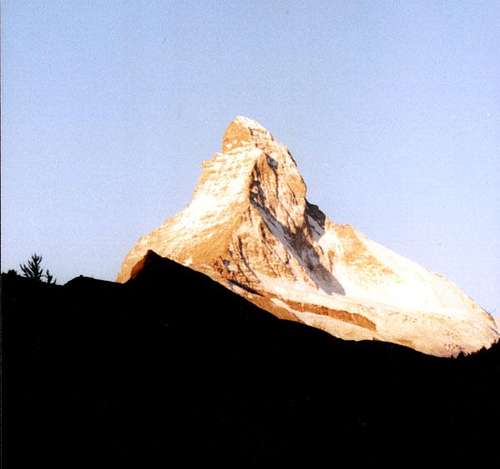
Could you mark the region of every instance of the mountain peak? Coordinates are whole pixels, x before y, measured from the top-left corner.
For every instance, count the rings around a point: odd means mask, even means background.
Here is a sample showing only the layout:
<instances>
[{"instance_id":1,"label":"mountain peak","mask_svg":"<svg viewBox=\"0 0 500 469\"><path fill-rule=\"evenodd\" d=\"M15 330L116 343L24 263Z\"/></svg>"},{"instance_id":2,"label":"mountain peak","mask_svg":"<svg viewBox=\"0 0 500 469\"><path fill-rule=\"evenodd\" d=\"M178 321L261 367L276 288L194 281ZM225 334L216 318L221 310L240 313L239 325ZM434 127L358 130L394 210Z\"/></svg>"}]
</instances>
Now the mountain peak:
<instances>
[{"instance_id":1,"label":"mountain peak","mask_svg":"<svg viewBox=\"0 0 500 469\"><path fill-rule=\"evenodd\" d=\"M293 320L324 330L340 338L356 340L375 339L401 344L429 354L447 356L472 352L488 346L499 339L497 327L492 318L452 283L370 240L350 225L334 224L321 210L306 200L306 186L295 161L286 146L275 140L267 130L254 120L239 115L229 125L223 137L223 151L203 163L203 169L191 202L184 210L138 241L123 262L117 281L125 282L142 267L141 261L149 250L202 272L257 305L281 318Z\"/></svg>"},{"instance_id":2,"label":"mountain peak","mask_svg":"<svg viewBox=\"0 0 500 469\"><path fill-rule=\"evenodd\" d=\"M272 141L273 139L270 133L261 125L256 121L247 117L241 116L237 116L229 125L226 130L223 137L222 150L224 152L230 152L246 146L257 146L259 142Z\"/></svg>"}]
</instances>

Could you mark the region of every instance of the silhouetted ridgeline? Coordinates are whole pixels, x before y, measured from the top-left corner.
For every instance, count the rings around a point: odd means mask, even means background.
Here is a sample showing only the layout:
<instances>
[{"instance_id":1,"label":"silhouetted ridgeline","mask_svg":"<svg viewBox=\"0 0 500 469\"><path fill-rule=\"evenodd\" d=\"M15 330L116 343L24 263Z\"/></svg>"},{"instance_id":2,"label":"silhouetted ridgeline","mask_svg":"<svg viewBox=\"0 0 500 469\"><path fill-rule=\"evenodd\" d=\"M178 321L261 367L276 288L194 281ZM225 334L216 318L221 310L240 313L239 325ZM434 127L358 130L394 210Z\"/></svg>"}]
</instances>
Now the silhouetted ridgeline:
<instances>
[{"instance_id":1,"label":"silhouetted ridgeline","mask_svg":"<svg viewBox=\"0 0 500 469\"><path fill-rule=\"evenodd\" d=\"M340 460L412 466L417 460L433 466L436 457L447 464L486 461L500 463L498 428L500 413L500 347L456 360L433 358L399 346L378 342L346 342L297 323L280 321L204 276L169 261L150 256L140 271L126 286L79 276L64 286L46 285L18 277L2 276L4 351L4 467L92 467L103 464L113 467L209 467L213 464L237 467L280 467L302 464L306 467L342 467Z\"/></svg>"}]
</instances>

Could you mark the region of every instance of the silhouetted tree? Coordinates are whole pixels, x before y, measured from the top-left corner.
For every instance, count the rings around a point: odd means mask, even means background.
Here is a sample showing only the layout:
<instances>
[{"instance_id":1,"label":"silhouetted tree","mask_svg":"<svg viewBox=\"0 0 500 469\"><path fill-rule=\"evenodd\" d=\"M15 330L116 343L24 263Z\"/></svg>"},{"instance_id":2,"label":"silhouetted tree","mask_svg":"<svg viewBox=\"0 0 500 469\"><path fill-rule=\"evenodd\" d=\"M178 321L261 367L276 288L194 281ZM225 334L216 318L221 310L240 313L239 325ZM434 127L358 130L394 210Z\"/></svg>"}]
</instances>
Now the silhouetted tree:
<instances>
[{"instance_id":1,"label":"silhouetted tree","mask_svg":"<svg viewBox=\"0 0 500 469\"><path fill-rule=\"evenodd\" d=\"M20 267L24 275L24 277L33 279L38 281L42 281L45 277L47 284L55 284L57 280L53 278L53 276L48 269L44 273L44 270L41 265L43 258L35 253L31 257L26 264L20 264Z\"/></svg>"},{"instance_id":2,"label":"silhouetted tree","mask_svg":"<svg viewBox=\"0 0 500 469\"><path fill-rule=\"evenodd\" d=\"M45 275L44 273L44 277L45 277L47 283L50 284L55 284L56 282L56 280L47 268Z\"/></svg>"},{"instance_id":3,"label":"silhouetted tree","mask_svg":"<svg viewBox=\"0 0 500 469\"><path fill-rule=\"evenodd\" d=\"M41 264L42 260L42 256L40 256L35 253L31 257L27 264L20 264L21 270L26 278L29 278L41 281L44 273Z\"/></svg>"}]
</instances>

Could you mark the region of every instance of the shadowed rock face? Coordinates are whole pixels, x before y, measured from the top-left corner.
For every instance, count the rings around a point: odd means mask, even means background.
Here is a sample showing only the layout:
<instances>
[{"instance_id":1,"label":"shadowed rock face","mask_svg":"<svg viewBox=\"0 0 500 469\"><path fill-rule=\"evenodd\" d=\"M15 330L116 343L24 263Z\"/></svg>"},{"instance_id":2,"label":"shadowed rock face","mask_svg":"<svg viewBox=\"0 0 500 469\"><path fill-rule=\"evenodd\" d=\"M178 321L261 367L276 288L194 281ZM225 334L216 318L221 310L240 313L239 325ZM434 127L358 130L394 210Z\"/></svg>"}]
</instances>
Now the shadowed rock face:
<instances>
[{"instance_id":1,"label":"shadowed rock face","mask_svg":"<svg viewBox=\"0 0 500 469\"><path fill-rule=\"evenodd\" d=\"M120 283L128 280L135 266L149 250L200 271L266 310L281 318L295 320L323 330L337 337L354 340L373 339L402 344L432 355L448 356L476 351L497 341L499 336L496 323L487 313L444 277L430 272L367 238L350 225L335 224L316 206L307 201L305 183L290 152L256 121L238 116L229 126L223 138L222 151L203 163L203 170L189 206L148 235L142 237L127 255L117 279Z\"/></svg>"}]
</instances>

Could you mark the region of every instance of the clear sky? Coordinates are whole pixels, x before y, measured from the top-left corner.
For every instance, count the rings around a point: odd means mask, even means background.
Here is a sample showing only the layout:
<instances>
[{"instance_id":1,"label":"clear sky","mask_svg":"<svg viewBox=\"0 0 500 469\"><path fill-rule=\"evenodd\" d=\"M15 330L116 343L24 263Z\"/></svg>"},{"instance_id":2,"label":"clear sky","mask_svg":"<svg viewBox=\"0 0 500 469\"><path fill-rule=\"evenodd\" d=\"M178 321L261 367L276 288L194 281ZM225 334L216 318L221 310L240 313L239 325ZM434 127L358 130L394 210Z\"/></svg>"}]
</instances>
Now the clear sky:
<instances>
[{"instance_id":1,"label":"clear sky","mask_svg":"<svg viewBox=\"0 0 500 469\"><path fill-rule=\"evenodd\" d=\"M40 1L2 0L2 271L13 268L37 251L61 283L79 274L113 280L125 255L139 237L182 209L189 201L203 161L219 149L222 134L229 121L239 114L255 118L290 148L308 185L310 202L316 203L336 222L352 224L369 237L451 279L488 310L500 315L500 1L341 1L193 1Z\"/></svg>"}]
</instances>

